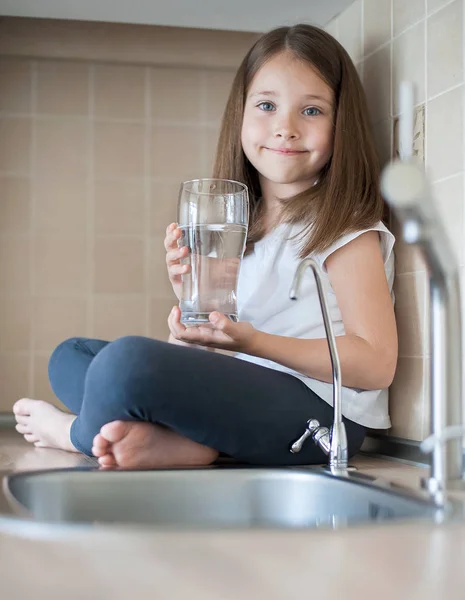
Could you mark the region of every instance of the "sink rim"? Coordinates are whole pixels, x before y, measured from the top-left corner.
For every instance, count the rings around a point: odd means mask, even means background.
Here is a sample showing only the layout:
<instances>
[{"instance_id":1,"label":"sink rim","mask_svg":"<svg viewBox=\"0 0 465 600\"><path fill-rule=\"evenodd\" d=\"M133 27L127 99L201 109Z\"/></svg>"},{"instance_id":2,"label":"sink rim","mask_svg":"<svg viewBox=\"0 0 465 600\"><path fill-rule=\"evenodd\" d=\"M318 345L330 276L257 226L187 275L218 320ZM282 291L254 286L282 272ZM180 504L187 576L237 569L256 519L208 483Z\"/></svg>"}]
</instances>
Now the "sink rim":
<instances>
[{"instance_id":1,"label":"sink rim","mask_svg":"<svg viewBox=\"0 0 465 600\"><path fill-rule=\"evenodd\" d=\"M14 495L10 487L11 483L19 479L40 477L44 475L57 476L66 473L81 473L85 476L90 473L94 476L107 477L122 473L128 478L131 474L145 473L148 479L161 474L180 472L189 473L219 471L260 471L263 475L278 474L297 474L328 478L349 482L351 486L359 486L415 503L431 510L431 514L383 521L364 521L346 525L342 528L366 527L393 524L434 524L465 520L465 499L448 498L444 505L439 504L424 490L413 488L378 477L374 477L358 471L350 471L343 475L331 472L327 467L310 465L268 467L249 465L231 465L216 464L198 467L165 468L156 470L140 469L102 469L92 466L66 467L3 473L2 488L4 496L11 509L11 514L0 514L0 532L4 529L30 537L48 535L67 535L78 532L87 532L97 529L108 531L116 528L120 530L143 530L151 533L193 531L205 533L230 531L247 533L279 530L288 532L308 530L309 533L317 529L310 527L292 527L276 528L272 526L255 529L245 526L223 527L219 526L212 529L198 528L187 528L159 524L153 525L123 522L91 522L61 521L53 522L36 519L30 512Z\"/></svg>"}]
</instances>

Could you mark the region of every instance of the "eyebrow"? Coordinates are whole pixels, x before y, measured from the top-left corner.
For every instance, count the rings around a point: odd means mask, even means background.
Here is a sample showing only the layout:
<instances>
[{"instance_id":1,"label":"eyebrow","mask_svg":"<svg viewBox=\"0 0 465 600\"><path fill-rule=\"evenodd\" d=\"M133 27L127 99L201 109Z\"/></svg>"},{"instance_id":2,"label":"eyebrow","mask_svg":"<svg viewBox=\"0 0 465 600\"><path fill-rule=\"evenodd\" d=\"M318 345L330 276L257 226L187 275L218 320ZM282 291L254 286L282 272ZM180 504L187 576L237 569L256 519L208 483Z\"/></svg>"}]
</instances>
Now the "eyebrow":
<instances>
[{"instance_id":1,"label":"eyebrow","mask_svg":"<svg viewBox=\"0 0 465 600\"><path fill-rule=\"evenodd\" d=\"M330 105L333 103L324 97L318 95L312 94L307 94L302 97L306 100L317 100L322 101ZM271 91L262 91L251 94L250 98L252 98L258 96L269 96L280 97L278 96L280 95L275 92Z\"/></svg>"}]
</instances>

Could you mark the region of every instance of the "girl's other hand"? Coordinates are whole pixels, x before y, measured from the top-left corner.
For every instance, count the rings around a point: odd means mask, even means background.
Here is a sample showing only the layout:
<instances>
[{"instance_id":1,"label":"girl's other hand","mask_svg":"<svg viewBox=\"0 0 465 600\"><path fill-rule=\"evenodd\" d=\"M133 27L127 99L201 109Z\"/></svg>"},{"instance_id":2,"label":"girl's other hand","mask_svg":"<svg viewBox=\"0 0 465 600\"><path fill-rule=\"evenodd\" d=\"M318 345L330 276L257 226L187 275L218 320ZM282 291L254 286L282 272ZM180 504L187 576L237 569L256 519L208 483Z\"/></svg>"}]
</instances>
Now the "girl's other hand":
<instances>
[{"instance_id":1,"label":"girl's other hand","mask_svg":"<svg viewBox=\"0 0 465 600\"><path fill-rule=\"evenodd\" d=\"M166 252L166 261L169 279L176 297L180 300L182 292L182 275L189 273L191 268L189 264L181 264L181 259L186 258L189 254L189 248L185 246L181 248L178 247L178 241L181 237L182 233L175 223L171 223L166 230L166 236L164 240L164 244Z\"/></svg>"},{"instance_id":2,"label":"girl's other hand","mask_svg":"<svg viewBox=\"0 0 465 600\"><path fill-rule=\"evenodd\" d=\"M181 312L178 306L174 306L168 317L168 325L172 336L177 340L191 344L216 348L230 351L250 353L259 332L249 322L241 322L235 323L224 315L218 312L212 312L209 316L209 324L205 325L185 327L180 321Z\"/></svg>"}]
</instances>

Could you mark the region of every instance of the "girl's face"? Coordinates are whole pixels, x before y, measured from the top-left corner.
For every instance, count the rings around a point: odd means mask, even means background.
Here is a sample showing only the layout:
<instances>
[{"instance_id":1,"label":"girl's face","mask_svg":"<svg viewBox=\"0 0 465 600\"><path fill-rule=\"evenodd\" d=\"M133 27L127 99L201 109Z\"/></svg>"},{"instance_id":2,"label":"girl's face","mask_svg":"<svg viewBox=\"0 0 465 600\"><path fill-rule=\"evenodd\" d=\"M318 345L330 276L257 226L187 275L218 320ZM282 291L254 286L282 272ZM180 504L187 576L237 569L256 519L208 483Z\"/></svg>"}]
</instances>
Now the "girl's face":
<instances>
[{"instance_id":1,"label":"girl's face","mask_svg":"<svg viewBox=\"0 0 465 600\"><path fill-rule=\"evenodd\" d=\"M262 187L281 197L291 196L307 189L315 182L319 173L331 157L333 146L333 130L334 100L332 90L311 66L295 58L288 53L280 53L265 63L252 80L246 99L241 135L242 146L245 154L259 174Z\"/></svg>"}]
</instances>

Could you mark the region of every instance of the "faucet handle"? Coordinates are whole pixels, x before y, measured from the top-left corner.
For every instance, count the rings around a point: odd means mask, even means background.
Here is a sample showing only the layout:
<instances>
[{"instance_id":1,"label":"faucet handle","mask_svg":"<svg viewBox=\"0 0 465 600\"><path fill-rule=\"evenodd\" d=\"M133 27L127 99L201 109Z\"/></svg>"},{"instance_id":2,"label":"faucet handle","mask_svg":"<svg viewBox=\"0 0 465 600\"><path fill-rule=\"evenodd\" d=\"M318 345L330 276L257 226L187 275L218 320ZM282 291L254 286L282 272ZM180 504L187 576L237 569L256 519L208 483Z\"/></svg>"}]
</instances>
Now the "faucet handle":
<instances>
[{"instance_id":1,"label":"faucet handle","mask_svg":"<svg viewBox=\"0 0 465 600\"><path fill-rule=\"evenodd\" d=\"M465 438L465 425L455 425L444 428L439 434L433 434L426 438L420 445L420 450L425 453L431 453L437 443L442 444L452 439L461 438Z\"/></svg>"},{"instance_id":2,"label":"faucet handle","mask_svg":"<svg viewBox=\"0 0 465 600\"><path fill-rule=\"evenodd\" d=\"M329 452L329 429L320 425L319 421L315 419L309 419L307 422L306 430L300 438L291 445L290 452L294 454L300 452L304 442L309 437L313 437L314 441L323 448L324 451Z\"/></svg>"}]
</instances>

